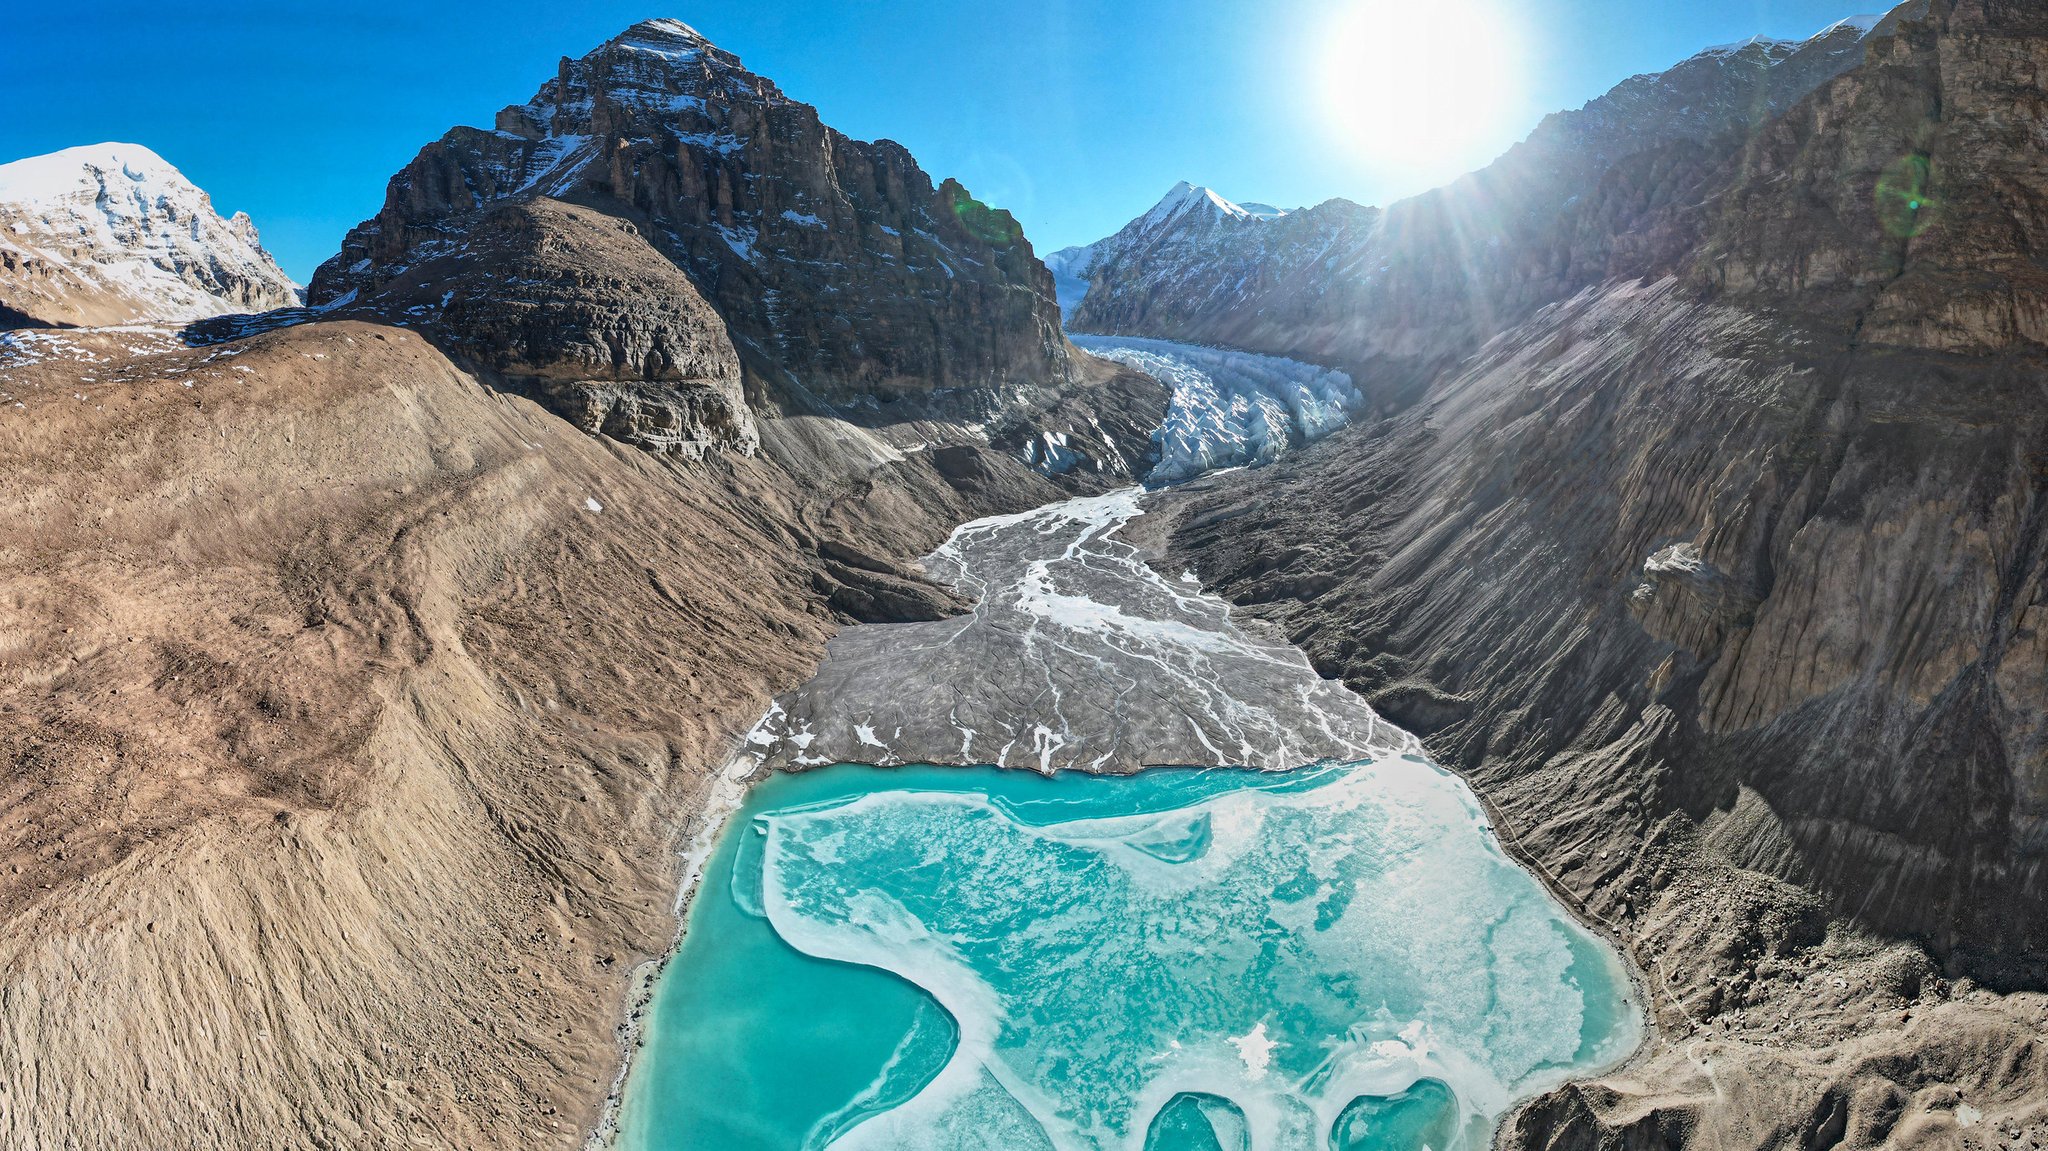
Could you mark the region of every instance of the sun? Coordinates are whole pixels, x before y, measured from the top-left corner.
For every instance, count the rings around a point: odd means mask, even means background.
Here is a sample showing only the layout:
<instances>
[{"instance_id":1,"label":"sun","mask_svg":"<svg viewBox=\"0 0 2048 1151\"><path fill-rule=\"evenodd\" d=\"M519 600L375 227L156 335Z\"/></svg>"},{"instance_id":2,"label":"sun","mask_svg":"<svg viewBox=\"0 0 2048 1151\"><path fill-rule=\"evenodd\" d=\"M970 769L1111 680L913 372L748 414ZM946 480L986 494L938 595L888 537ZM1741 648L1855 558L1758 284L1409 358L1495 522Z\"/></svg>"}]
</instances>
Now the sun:
<instances>
[{"instance_id":1,"label":"sun","mask_svg":"<svg viewBox=\"0 0 2048 1151\"><path fill-rule=\"evenodd\" d=\"M1350 0L1323 33L1321 70L1322 100L1333 131L1370 168L1423 187L1484 164L1507 143L1523 85L1521 41L1508 5L1492 0Z\"/></svg>"}]
</instances>

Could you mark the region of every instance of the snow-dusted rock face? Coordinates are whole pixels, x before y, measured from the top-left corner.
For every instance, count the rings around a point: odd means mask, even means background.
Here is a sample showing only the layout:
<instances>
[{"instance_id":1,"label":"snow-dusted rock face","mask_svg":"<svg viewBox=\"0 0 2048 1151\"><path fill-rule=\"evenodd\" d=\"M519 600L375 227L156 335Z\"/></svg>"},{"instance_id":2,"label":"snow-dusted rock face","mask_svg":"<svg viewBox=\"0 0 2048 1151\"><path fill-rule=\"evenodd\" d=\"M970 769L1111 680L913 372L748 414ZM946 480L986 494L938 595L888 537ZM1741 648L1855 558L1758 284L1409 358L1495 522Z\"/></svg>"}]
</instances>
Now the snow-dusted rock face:
<instances>
[{"instance_id":1,"label":"snow-dusted rock face","mask_svg":"<svg viewBox=\"0 0 2048 1151\"><path fill-rule=\"evenodd\" d=\"M1188 209L1186 184L1113 237L1056 256L1070 330L1145 336L1240 348L1343 366L1396 394L1458 360L1514 321L1591 283L1655 262L1690 241L1638 227L1773 116L1862 59L1868 38L1888 33L1897 18L1846 20L1803 42L1757 40L1707 50L1662 73L1631 78L1579 110L1550 115L1529 137L1488 168L1382 211L1340 199L1278 215L1232 205L1205 211Z\"/></svg>"},{"instance_id":2,"label":"snow-dusted rock face","mask_svg":"<svg viewBox=\"0 0 2048 1151\"><path fill-rule=\"evenodd\" d=\"M1159 461L1147 477L1148 483L1176 483L1218 468L1263 465L1344 425L1364 401L1348 376L1343 372L1282 358L1140 338L1083 336L1075 337L1076 344L1095 355L1129 365L1172 386L1173 395L1167 419L1157 433Z\"/></svg>"},{"instance_id":3,"label":"snow-dusted rock face","mask_svg":"<svg viewBox=\"0 0 2048 1151\"><path fill-rule=\"evenodd\" d=\"M540 196L591 204L635 220L655 248L685 271L722 315L749 367L835 403L890 400L964 388L982 396L1007 387L1064 381L1070 369L1049 279L1010 214L981 204L953 180L936 185L899 144L854 141L824 125L816 113L677 20L648 20L579 58L566 60L530 102L501 110L493 131L455 127L392 179L383 211L354 230L314 278L309 294L315 303L368 296L422 261L460 248L476 212L495 204Z\"/></svg>"},{"instance_id":4,"label":"snow-dusted rock face","mask_svg":"<svg viewBox=\"0 0 2048 1151\"><path fill-rule=\"evenodd\" d=\"M1065 248L1046 257L1045 262L1053 274L1063 319L1070 319L1090 289L1095 271L1102 268L1122 267L1151 256L1155 248L1162 246L1194 260L1213 260L1228 248L1237 234L1257 234L1255 229L1241 229L1241 225L1262 223L1287 214L1265 205L1244 206L1231 202L1210 189L1183 181L1175 185L1156 205L1112 236L1088 245Z\"/></svg>"},{"instance_id":5,"label":"snow-dusted rock face","mask_svg":"<svg viewBox=\"0 0 2048 1151\"><path fill-rule=\"evenodd\" d=\"M100 326L142 321L175 322L234 312L257 312L298 303L298 288L267 253L246 213L224 219L216 213L208 195L150 149L134 144L106 143L73 148L0 165L0 324Z\"/></svg>"},{"instance_id":6,"label":"snow-dusted rock face","mask_svg":"<svg viewBox=\"0 0 2048 1151\"><path fill-rule=\"evenodd\" d=\"M1049 475L1076 471L1135 479L1167 395L1152 379L1076 357L1061 331L1052 281L1009 213L981 204L954 180L936 184L897 143L853 141L681 22L657 19L637 24L579 59L566 59L530 102L501 110L493 130L455 127L392 178L383 210L353 230L309 286L311 303L337 312L375 314L418 326L461 356L516 376L534 376L524 299L558 240L508 249L502 240L577 214L607 219L607 253L576 286L551 278L548 323L582 330L541 344L622 350L603 364L584 356L547 373L546 394L558 400L600 379L595 410L621 411L613 396L625 382L643 403L673 382L709 382L736 398L740 375L696 371L695 358L637 354L661 346L712 348L730 340L750 404L775 414L820 414L887 429L910 450L965 440L1028 459ZM663 298L682 300L684 278L709 309L651 315L625 282L664 283ZM694 441L701 414L695 407L656 429L632 428L643 443ZM750 451L753 441L735 410L728 445ZM584 374L566 390L561 375L571 367ZM683 329L706 324L723 330L698 336Z\"/></svg>"},{"instance_id":7,"label":"snow-dusted rock face","mask_svg":"<svg viewBox=\"0 0 2048 1151\"><path fill-rule=\"evenodd\" d=\"M1063 324L1070 320L1073 312L1087 292L1102 241L1095 244L1071 246L1047 255L1043 261L1052 276Z\"/></svg>"}]
</instances>

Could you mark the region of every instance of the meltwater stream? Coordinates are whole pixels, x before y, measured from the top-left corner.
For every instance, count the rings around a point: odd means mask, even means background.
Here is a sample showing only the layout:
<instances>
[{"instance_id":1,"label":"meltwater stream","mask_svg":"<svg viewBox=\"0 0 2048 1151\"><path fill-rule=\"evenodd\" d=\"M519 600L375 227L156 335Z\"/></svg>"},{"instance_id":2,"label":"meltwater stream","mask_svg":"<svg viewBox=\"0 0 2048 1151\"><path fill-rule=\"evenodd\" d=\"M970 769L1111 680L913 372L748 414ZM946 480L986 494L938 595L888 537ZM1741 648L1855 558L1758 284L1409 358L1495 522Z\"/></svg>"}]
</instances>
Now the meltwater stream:
<instances>
[{"instance_id":1,"label":"meltwater stream","mask_svg":"<svg viewBox=\"0 0 2048 1151\"><path fill-rule=\"evenodd\" d=\"M739 768L814 763L820 751L867 746L879 762L970 761L978 746L1038 745L1010 762L1109 766L1202 761L1224 747L1265 768L1155 768L1120 776L963 766L829 766L758 782L719 836L688 916L682 944L658 987L620 1116L620 1144L633 1150L928 1149L935 1151L1480 1151L1515 1100L1623 1059L1639 1041L1642 1023L1621 959L1503 854L1474 795L1342 688L1319 679L1295 650L1238 624L1216 599L1152 571L1118 532L1143 509L1132 492L964 526L932 564L983 599L971 620L853 628L835 642L818 678L772 710ZM918 690L918 666L940 682Z\"/></svg>"}]
</instances>

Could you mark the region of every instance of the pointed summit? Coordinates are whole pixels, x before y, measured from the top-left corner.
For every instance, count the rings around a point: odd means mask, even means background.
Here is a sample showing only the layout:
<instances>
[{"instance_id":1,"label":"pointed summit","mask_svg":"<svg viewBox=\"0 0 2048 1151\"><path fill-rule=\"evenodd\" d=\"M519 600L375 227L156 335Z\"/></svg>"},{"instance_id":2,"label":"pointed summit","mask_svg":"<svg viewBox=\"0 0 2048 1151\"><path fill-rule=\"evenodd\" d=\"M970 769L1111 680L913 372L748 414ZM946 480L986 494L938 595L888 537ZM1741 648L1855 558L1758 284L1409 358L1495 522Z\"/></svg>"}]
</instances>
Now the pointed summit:
<instances>
[{"instance_id":1,"label":"pointed summit","mask_svg":"<svg viewBox=\"0 0 2048 1151\"><path fill-rule=\"evenodd\" d=\"M1154 206L1110 236L1089 245L1067 248L1049 255L1045 261L1053 276L1064 320L1072 320L1101 269L1136 259L1160 258L1171 263L1198 251L1212 251L1211 245L1232 243L1219 235L1244 239L1266 232L1266 226L1290 214L1265 204L1240 205L1208 188L1180 180ZM1212 279L1207 272L1190 272Z\"/></svg>"},{"instance_id":2,"label":"pointed summit","mask_svg":"<svg viewBox=\"0 0 2048 1151\"><path fill-rule=\"evenodd\" d=\"M687 24L671 18L655 18L636 23L605 43L604 48L625 48L667 57L672 63L692 59L706 50L716 50L709 39Z\"/></svg>"},{"instance_id":3,"label":"pointed summit","mask_svg":"<svg viewBox=\"0 0 2048 1151\"><path fill-rule=\"evenodd\" d=\"M1148 231L1179 220L1193 212L1200 212L1216 218L1245 219L1253 218L1253 214L1208 188L1183 181L1177 183L1156 205L1135 222Z\"/></svg>"},{"instance_id":4,"label":"pointed summit","mask_svg":"<svg viewBox=\"0 0 2048 1151\"><path fill-rule=\"evenodd\" d=\"M709 46L710 41L690 25L672 18L653 18L638 22L621 33L617 40L635 39L652 41L663 40L672 40Z\"/></svg>"}]
</instances>

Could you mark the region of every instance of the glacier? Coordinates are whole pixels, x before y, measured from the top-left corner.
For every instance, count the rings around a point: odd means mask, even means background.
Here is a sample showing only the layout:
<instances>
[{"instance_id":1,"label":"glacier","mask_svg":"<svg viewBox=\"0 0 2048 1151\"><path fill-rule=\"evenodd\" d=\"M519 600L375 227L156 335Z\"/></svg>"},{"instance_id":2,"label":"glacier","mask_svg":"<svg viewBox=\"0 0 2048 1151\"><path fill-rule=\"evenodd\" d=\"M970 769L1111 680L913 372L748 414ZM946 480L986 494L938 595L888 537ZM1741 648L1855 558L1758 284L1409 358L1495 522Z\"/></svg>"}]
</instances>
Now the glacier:
<instances>
[{"instance_id":1,"label":"glacier","mask_svg":"<svg viewBox=\"0 0 2048 1151\"><path fill-rule=\"evenodd\" d=\"M1146 479L1152 485L1178 483L1219 468L1262 465L1344 426L1366 402L1348 374L1334 369L1283 358L1147 338L1075 334L1073 343L1096 356L1123 363L1167 383L1173 389L1168 414L1155 435L1161 458Z\"/></svg>"}]
</instances>

